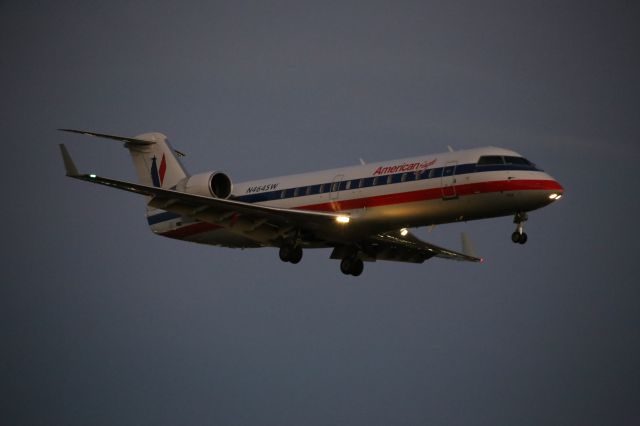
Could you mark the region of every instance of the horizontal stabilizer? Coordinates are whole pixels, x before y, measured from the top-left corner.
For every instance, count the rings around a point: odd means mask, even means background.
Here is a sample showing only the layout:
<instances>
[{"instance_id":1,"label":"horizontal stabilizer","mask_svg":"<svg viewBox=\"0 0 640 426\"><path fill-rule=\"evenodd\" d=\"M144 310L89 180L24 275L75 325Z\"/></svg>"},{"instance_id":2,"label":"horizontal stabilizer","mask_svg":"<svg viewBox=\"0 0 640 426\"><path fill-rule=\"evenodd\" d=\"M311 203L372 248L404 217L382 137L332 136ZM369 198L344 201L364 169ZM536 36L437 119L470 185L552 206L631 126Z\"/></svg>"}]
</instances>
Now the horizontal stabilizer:
<instances>
[{"instance_id":1,"label":"horizontal stabilizer","mask_svg":"<svg viewBox=\"0 0 640 426\"><path fill-rule=\"evenodd\" d=\"M154 144L156 142L145 140L132 138L120 136L98 133L72 129L57 129L57 130L74 133L93 136L103 138L110 139L126 143L136 146L145 146Z\"/></svg>"}]
</instances>

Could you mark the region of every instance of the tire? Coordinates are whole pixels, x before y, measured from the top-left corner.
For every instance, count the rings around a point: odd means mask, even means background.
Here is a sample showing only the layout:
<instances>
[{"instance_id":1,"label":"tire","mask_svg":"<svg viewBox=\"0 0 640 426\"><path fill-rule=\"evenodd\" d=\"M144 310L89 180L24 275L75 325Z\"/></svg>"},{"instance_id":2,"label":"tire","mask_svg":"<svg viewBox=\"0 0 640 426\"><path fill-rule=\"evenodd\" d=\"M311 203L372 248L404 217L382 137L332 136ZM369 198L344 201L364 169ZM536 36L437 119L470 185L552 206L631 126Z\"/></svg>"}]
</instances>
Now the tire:
<instances>
[{"instance_id":1,"label":"tire","mask_svg":"<svg viewBox=\"0 0 640 426\"><path fill-rule=\"evenodd\" d=\"M352 276L358 276L362 274L364 266L363 263L364 262L360 259L355 259L352 263L350 272Z\"/></svg>"},{"instance_id":2,"label":"tire","mask_svg":"<svg viewBox=\"0 0 640 426\"><path fill-rule=\"evenodd\" d=\"M352 262L352 258L343 258L340 264L340 269L343 274L347 275L351 275Z\"/></svg>"},{"instance_id":3,"label":"tire","mask_svg":"<svg viewBox=\"0 0 640 426\"><path fill-rule=\"evenodd\" d=\"M525 244L527 242L528 238L527 234L525 233L523 233L520 235L519 244Z\"/></svg>"},{"instance_id":4,"label":"tire","mask_svg":"<svg viewBox=\"0 0 640 426\"><path fill-rule=\"evenodd\" d=\"M279 250L279 255L280 259L284 262L289 262L291 257L292 251L291 247L284 245L286 246L281 246Z\"/></svg>"},{"instance_id":5,"label":"tire","mask_svg":"<svg viewBox=\"0 0 640 426\"><path fill-rule=\"evenodd\" d=\"M300 262L303 256L303 252L302 248L298 246L299 247L294 247L291 251L289 259L289 263L296 264Z\"/></svg>"},{"instance_id":6,"label":"tire","mask_svg":"<svg viewBox=\"0 0 640 426\"><path fill-rule=\"evenodd\" d=\"M521 238L521 234L516 231L512 234L511 238L513 243L519 243Z\"/></svg>"}]
</instances>

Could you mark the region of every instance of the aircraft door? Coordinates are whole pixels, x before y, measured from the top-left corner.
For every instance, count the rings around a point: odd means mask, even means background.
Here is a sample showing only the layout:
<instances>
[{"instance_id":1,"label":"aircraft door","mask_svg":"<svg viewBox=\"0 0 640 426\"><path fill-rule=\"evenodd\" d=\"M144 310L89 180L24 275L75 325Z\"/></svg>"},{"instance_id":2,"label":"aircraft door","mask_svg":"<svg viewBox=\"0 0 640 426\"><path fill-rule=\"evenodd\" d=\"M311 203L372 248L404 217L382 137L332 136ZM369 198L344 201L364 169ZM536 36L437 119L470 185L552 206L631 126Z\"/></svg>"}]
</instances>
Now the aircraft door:
<instances>
[{"instance_id":1,"label":"aircraft door","mask_svg":"<svg viewBox=\"0 0 640 426\"><path fill-rule=\"evenodd\" d=\"M339 196L340 187L340 183L344 177L342 174L340 175L335 176L331 184L330 193L330 200L333 201L337 200Z\"/></svg>"},{"instance_id":2,"label":"aircraft door","mask_svg":"<svg viewBox=\"0 0 640 426\"><path fill-rule=\"evenodd\" d=\"M457 161L452 161L446 163L442 173L441 181L442 199L451 199L457 197L455 185L456 183L455 171L457 163Z\"/></svg>"}]
</instances>

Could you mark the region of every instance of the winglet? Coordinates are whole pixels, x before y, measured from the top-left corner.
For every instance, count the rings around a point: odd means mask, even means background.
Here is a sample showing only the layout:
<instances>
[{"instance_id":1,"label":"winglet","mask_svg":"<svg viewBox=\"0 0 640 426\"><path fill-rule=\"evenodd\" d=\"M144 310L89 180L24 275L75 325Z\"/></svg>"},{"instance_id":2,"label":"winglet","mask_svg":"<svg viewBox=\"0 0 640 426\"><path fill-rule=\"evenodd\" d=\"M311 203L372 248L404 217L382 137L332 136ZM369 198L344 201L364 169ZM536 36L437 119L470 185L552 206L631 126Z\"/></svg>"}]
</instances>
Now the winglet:
<instances>
[{"instance_id":1,"label":"winglet","mask_svg":"<svg viewBox=\"0 0 640 426\"><path fill-rule=\"evenodd\" d=\"M69 153L64 144L59 144L67 176L74 177L79 175L78 171Z\"/></svg>"},{"instance_id":2,"label":"winglet","mask_svg":"<svg viewBox=\"0 0 640 426\"><path fill-rule=\"evenodd\" d=\"M462 251L465 255L476 258L479 258L475 252L475 251L471 242L471 241L466 233L462 232L461 234L462 246ZM481 261L483 260L480 257Z\"/></svg>"}]
</instances>

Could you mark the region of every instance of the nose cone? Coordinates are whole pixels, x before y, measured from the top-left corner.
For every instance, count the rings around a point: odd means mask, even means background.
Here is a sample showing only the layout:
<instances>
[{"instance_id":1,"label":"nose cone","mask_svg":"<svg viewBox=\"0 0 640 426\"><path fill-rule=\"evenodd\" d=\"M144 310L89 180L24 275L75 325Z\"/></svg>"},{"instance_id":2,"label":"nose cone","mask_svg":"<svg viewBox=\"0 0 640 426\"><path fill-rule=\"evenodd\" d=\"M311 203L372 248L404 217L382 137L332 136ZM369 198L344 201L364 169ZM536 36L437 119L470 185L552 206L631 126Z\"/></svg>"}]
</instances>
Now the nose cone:
<instances>
[{"instance_id":1,"label":"nose cone","mask_svg":"<svg viewBox=\"0 0 640 426\"><path fill-rule=\"evenodd\" d=\"M556 180L549 175L549 181L545 184L545 188L549 202L558 201L564 194L564 187Z\"/></svg>"}]
</instances>

